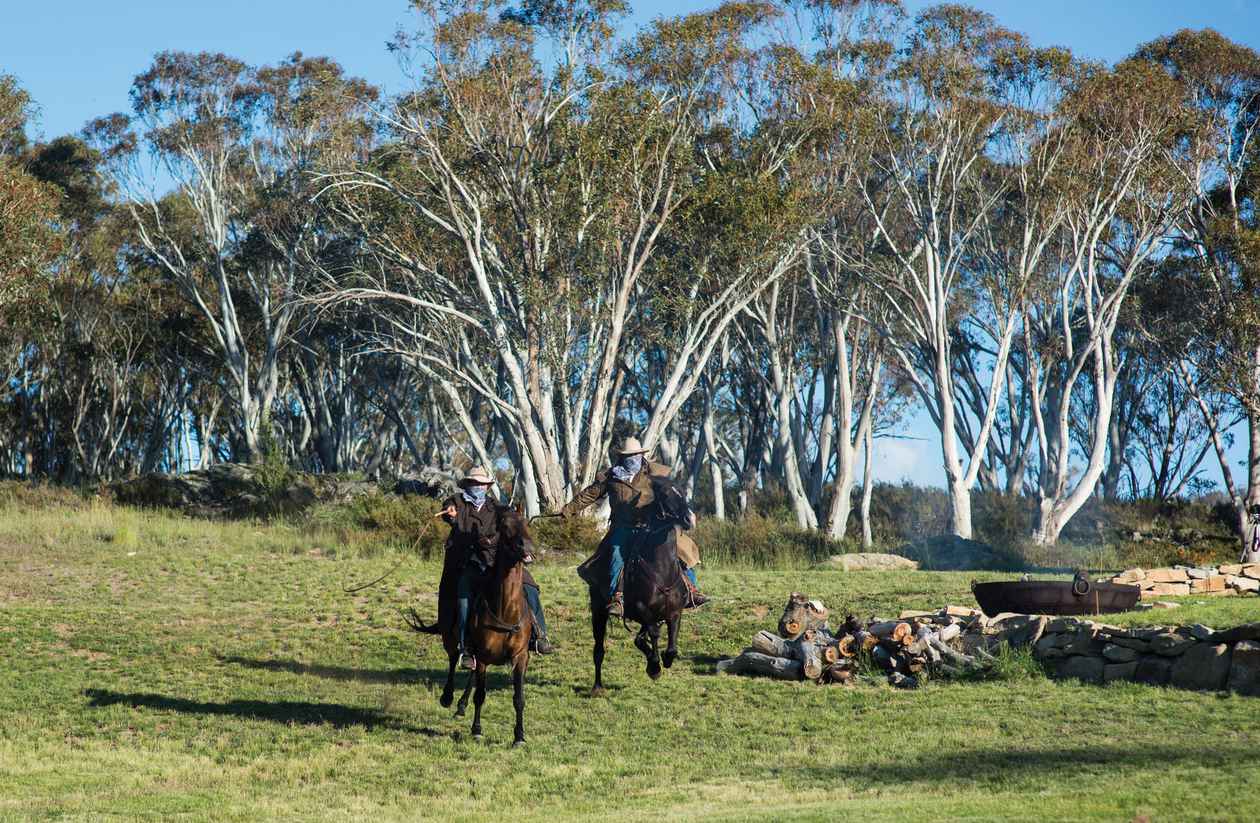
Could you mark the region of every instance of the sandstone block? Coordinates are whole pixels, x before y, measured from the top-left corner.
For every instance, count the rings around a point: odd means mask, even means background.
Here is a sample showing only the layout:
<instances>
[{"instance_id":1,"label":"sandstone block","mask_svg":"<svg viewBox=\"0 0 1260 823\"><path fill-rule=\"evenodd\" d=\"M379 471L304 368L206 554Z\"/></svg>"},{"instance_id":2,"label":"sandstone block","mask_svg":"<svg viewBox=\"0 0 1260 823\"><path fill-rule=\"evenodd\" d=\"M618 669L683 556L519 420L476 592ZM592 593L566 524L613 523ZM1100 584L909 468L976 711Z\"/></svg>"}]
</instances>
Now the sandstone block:
<instances>
[{"instance_id":1,"label":"sandstone block","mask_svg":"<svg viewBox=\"0 0 1260 823\"><path fill-rule=\"evenodd\" d=\"M1260 579L1255 579L1243 576L1231 575L1226 576L1226 583L1228 587L1239 591L1260 592Z\"/></svg>"},{"instance_id":2,"label":"sandstone block","mask_svg":"<svg viewBox=\"0 0 1260 823\"><path fill-rule=\"evenodd\" d=\"M1192 593L1208 593L1221 592L1226 589L1226 577L1219 575L1216 575L1202 579L1193 579L1190 585Z\"/></svg>"},{"instance_id":3,"label":"sandstone block","mask_svg":"<svg viewBox=\"0 0 1260 823\"><path fill-rule=\"evenodd\" d=\"M1189 581L1189 575L1185 569L1175 569L1166 568L1162 569L1149 570L1145 578L1157 583L1179 583Z\"/></svg>"},{"instance_id":4,"label":"sandstone block","mask_svg":"<svg viewBox=\"0 0 1260 823\"><path fill-rule=\"evenodd\" d=\"M1144 599L1172 596L1184 596L1190 594L1190 584L1186 583L1156 583L1149 588L1142 591L1140 596Z\"/></svg>"},{"instance_id":5,"label":"sandstone block","mask_svg":"<svg viewBox=\"0 0 1260 823\"><path fill-rule=\"evenodd\" d=\"M1223 564L1218 569L1218 573L1224 575L1241 575L1243 572L1244 564Z\"/></svg>"}]
</instances>

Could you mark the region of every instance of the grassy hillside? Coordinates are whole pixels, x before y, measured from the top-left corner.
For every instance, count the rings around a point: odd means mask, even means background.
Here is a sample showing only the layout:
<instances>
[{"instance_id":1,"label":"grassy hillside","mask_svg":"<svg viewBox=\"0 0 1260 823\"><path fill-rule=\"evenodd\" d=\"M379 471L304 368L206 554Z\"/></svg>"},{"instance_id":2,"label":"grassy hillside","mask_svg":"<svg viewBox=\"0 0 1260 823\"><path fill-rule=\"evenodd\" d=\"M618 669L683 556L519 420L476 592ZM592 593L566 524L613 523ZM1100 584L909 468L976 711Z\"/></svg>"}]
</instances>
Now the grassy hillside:
<instances>
[{"instance_id":1,"label":"grassy hillside","mask_svg":"<svg viewBox=\"0 0 1260 823\"><path fill-rule=\"evenodd\" d=\"M90 818L225 820L604 819L1000 819L1238 819L1251 816L1259 783L1252 758L1260 743L1255 700L1121 685L1103 688L1046 681L1032 664L1011 665L1001 681L930 685L913 693L873 684L848 689L715 676L712 664L774 621L789 590L808 590L839 611L878 612L967 601L968 574L707 570L703 579L716 604L684 622L681 659L656 685L649 682L625 632L611 633L607 699L588 699L590 645L583 595L567 563L537 569L561 654L535 660L528 677L527 748L511 751L511 699L500 674L487 701L485 742L471 741L467 724L436 704L445 665L434 641L405 631L397 609L410 604L431 615L438 570L434 562L409 562L386 584L350 597L342 585L372 578L397 556L337 544L334 532L280 524L213 523L68 500L40 508L9 502L0 514L0 819ZM1228 599L1183 607L1176 616L1217 625L1260 619L1252 599Z\"/></svg>"}]
</instances>

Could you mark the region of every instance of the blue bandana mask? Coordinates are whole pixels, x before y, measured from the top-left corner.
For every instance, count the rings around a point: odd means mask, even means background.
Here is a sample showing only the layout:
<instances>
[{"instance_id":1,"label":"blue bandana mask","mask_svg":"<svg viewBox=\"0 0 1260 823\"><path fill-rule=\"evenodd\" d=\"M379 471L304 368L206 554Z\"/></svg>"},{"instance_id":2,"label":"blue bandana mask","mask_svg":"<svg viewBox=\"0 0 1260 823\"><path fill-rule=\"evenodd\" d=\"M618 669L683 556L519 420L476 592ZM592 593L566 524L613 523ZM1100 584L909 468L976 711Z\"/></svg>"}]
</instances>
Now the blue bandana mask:
<instances>
[{"instance_id":1,"label":"blue bandana mask","mask_svg":"<svg viewBox=\"0 0 1260 823\"><path fill-rule=\"evenodd\" d=\"M478 509L484 504L487 496L487 487L482 485L473 485L462 489L462 495L464 499Z\"/></svg>"},{"instance_id":2,"label":"blue bandana mask","mask_svg":"<svg viewBox=\"0 0 1260 823\"><path fill-rule=\"evenodd\" d=\"M623 482L629 483L640 470L642 468L643 458L643 454L636 454L623 456L620 463L612 468L612 472L615 478Z\"/></svg>"}]
</instances>

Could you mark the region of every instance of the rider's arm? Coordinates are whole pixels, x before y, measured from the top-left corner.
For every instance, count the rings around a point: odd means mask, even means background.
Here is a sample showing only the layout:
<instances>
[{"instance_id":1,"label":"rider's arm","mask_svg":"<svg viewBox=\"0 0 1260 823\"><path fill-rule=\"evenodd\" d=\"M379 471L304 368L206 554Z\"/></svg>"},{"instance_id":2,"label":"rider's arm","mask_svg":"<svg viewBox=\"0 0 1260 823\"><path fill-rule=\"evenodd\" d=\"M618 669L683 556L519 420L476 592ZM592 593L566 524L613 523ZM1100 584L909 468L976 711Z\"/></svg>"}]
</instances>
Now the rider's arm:
<instances>
[{"instance_id":1,"label":"rider's arm","mask_svg":"<svg viewBox=\"0 0 1260 823\"><path fill-rule=\"evenodd\" d=\"M439 513L440 518L449 525L453 525L455 519L456 505L456 497L451 497L442 503L441 511Z\"/></svg>"},{"instance_id":2,"label":"rider's arm","mask_svg":"<svg viewBox=\"0 0 1260 823\"><path fill-rule=\"evenodd\" d=\"M593 504L605 495L607 490L605 476L601 473L594 481L580 492L568 503L559 512L566 517L574 516Z\"/></svg>"}]
</instances>

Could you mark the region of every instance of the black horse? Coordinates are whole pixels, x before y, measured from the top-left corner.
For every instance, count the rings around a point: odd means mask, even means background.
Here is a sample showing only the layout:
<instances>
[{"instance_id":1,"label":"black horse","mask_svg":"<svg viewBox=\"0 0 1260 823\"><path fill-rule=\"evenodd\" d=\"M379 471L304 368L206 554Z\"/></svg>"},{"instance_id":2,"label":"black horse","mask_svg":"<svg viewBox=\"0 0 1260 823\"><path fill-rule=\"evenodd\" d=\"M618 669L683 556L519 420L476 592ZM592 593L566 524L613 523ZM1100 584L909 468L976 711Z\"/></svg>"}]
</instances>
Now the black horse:
<instances>
[{"instance_id":1,"label":"black horse","mask_svg":"<svg viewBox=\"0 0 1260 823\"><path fill-rule=\"evenodd\" d=\"M677 637L683 611L688 599L688 589L677 554L677 529L690 527L693 515L685 497L671 481L665 478L652 478L654 502L648 522L636 534L630 545L623 547L624 570L623 577L624 622L633 621L640 626L634 641L647 660L646 672L652 680L659 678L663 666L669 669L678 655ZM588 582L594 642L593 656L595 677L592 694L603 694L602 670L609 613L607 609L607 587L600 581ZM668 642L663 654L659 650L660 629L663 623L668 629Z\"/></svg>"}]
</instances>

